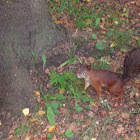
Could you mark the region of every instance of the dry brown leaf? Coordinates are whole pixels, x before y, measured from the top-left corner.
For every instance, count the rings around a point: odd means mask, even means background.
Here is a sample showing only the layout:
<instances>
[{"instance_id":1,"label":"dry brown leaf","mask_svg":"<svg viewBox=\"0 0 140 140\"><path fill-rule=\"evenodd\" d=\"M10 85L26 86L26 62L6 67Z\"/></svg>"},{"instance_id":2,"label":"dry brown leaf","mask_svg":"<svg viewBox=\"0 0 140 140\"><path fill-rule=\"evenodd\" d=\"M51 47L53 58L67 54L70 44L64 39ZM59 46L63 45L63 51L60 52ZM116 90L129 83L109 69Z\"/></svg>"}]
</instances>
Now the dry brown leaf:
<instances>
[{"instance_id":1,"label":"dry brown leaf","mask_svg":"<svg viewBox=\"0 0 140 140\"><path fill-rule=\"evenodd\" d=\"M140 125L138 125L136 129L140 132Z\"/></svg>"},{"instance_id":2,"label":"dry brown leaf","mask_svg":"<svg viewBox=\"0 0 140 140\"><path fill-rule=\"evenodd\" d=\"M59 93L62 94L64 93L64 90L62 89L60 89Z\"/></svg>"},{"instance_id":3,"label":"dry brown leaf","mask_svg":"<svg viewBox=\"0 0 140 140\"><path fill-rule=\"evenodd\" d=\"M91 111L89 111L88 114L88 116L93 117L94 115L95 114Z\"/></svg>"},{"instance_id":4,"label":"dry brown leaf","mask_svg":"<svg viewBox=\"0 0 140 140\"><path fill-rule=\"evenodd\" d=\"M50 86L49 82L47 85L47 88L51 87Z\"/></svg>"},{"instance_id":5,"label":"dry brown leaf","mask_svg":"<svg viewBox=\"0 0 140 140\"><path fill-rule=\"evenodd\" d=\"M133 98L135 95L135 93L133 92L130 93L130 98Z\"/></svg>"},{"instance_id":6,"label":"dry brown leaf","mask_svg":"<svg viewBox=\"0 0 140 140\"><path fill-rule=\"evenodd\" d=\"M74 120L75 119L77 118L77 115L75 114L72 115Z\"/></svg>"},{"instance_id":7,"label":"dry brown leaf","mask_svg":"<svg viewBox=\"0 0 140 140\"><path fill-rule=\"evenodd\" d=\"M89 57L89 62L92 63L94 62L94 58L93 57Z\"/></svg>"},{"instance_id":8,"label":"dry brown leaf","mask_svg":"<svg viewBox=\"0 0 140 140\"><path fill-rule=\"evenodd\" d=\"M50 74L50 73L49 69L45 69L45 74Z\"/></svg>"},{"instance_id":9,"label":"dry brown leaf","mask_svg":"<svg viewBox=\"0 0 140 140\"><path fill-rule=\"evenodd\" d=\"M24 140L30 140L31 136L29 135L27 135Z\"/></svg>"},{"instance_id":10,"label":"dry brown leaf","mask_svg":"<svg viewBox=\"0 0 140 140\"><path fill-rule=\"evenodd\" d=\"M123 125L118 125L117 130L117 135L121 134L124 129L125 128L121 126Z\"/></svg>"},{"instance_id":11,"label":"dry brown leaf","mask_svg":"<svg viewBox=\"0 0 140 140\"><path fill-rule=\"evenodd\" d=\"M121 115L123 119L129 119L130 118L130 114L124 113Z\"/></svg>"},{"instance_id":12,"label":"dry brown leaf","mask_svg":"<svg viewBox=\"0 0 140 140\"><path fill-rule=\"evenodd\" d=\"M48 129L46 128L42 130L43 135L44 134L48 132Z\"/></svg>"},{"instance_id":13,"label":"dry brown leaf","mask_svg":"<svg viewBox=\"0 0 140 140\"><path fill-rule=\"evenodd\" d=\"M138 40L139 40L139 37L135 36L132 36L133 39Z\"/></svg>"},{"instance_id":14,"label":"dry brown leaf","mask_svg":"<svg viewBox=\"0 0 140 140\"><path fill-rule=\"evenodd\" d=\"M77 133L78 128L77 130L77 124L75 123L71 123L69 127L69 129L70 129L75 133Z\"/></svg>"}]
</instances>

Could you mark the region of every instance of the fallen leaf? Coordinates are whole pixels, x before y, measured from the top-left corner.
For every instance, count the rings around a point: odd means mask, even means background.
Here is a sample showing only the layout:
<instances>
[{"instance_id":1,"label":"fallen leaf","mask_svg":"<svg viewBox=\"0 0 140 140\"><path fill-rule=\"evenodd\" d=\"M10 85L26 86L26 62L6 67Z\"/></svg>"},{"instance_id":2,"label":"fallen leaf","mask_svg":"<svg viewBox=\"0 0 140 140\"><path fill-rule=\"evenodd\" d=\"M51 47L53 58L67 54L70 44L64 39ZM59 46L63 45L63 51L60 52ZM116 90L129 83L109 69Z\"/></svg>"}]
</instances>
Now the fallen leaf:
<instances>
[{"instance_id":1,"label":"fallen leaf","mask_svg":"<svg viewBox=\"0 0 140 140\"><path fill-rule=\"evenodd\" d=\"M116 45L116 43L114 41L111 45L111 47L117 46Z\"/></svg>"},{"instance_id":2,"label":"fallen leaf","mask_svg":"<svg viewBox=\"0 0 140 140\"><path fill-rule=\"evenodd\" d=\"M85 60L85 57L80 57L81 60Z\"/></svg>"},{"instance_id":3,"label":"fallen leaf","mask_svg":"<svg viewBox=\"0 0 140 140\"><path fill-rule=\"evenodd\" d=\"M42 116L45 114L45 111L39 110L37 113L37 115L41 117Z\"/></svg>"},{"instance_id":4,"label":"fallen leaf","mask_svg":"<svg viewBox=\"0 0 140 140\"><path fill-rule=\"evenodd\" d=\"M137 99L138 99L140 95L137 91L136 95Z\"/></svg>"},{"instance_id":5,"label":"fallen leaf","mask_svg":"<svg viewBox=\"0 0 140 140\"><path fill-rule=\"evenodd\" d=\"M27 135L24 140L30 140L31 136L29 135Z\"/></svg>"},{"instance_id":6,"label":"fallen leaf","mask_svg":"<svg viewBox=\"0 0 140 140\"><path fill-rule=\"evenodd\" d=\"M85 23L85 25L89 25L91 21L92 20L88 19L87 20Z\"/></svg>"},{"instance_id":7,"label":"fallen leaf","mask_svg":"<svg viewBox=\"0 0 140 140\"><path fill-rule=\"evenodd\" d=\"M50 73L49 69L45 69L45 74L50 74Z\"/></svg>"},{"instance_id":8,"label":"fallen leaf","mask_svg":"<svg viewBox=\"0 0 140 140\"><path fill-rule=\"evenodd\" d=\"M34 91L35 94L37 98L38 103L40 103L40 92L36 91Z\"/></svg>"},{"instance_id":9,"label":"fallen leaf","mask_svg":"<svg viewBox=\"0 0 140 140\"><path fill-rule=\"evenodd\" d=\"M77 124L75 123L71 123L69 127L69 129L70 129L75 133L77 133L78 128L77 130Z\"/></svg>"},{"instance_id":10,"label":"fallen leaf","mask_svg":"<svg viewBox=\"0 0 140 140\"><path fill-rule=\"evenodd\" d=\"M36 122L39 120L35 118L30 120L31 123Z\"/></svg>"},{"instance_id":11,"label":"fallen leaf","mask_svg":"<svg viewBox=\"0 0 140 140\"><path fill-rule=\"evenodd\" d=\"M57 140L56 136L53 136L52 140Z\"/></svg>"},{"instance_id":12,"label":"fallen leaf","mask_svg":"<svg viewBox=\"0 0 140 140\"><path fill-rule=\"evenodd\" d=\"M121 126L123 125L118 125L117 129L117 133L118 135L121 134L124 129L125 128Z\"/></svg>"},{"instance_id":13,"label":"fallen leaf","mask_svg":"<svg viewBox=\"0 0 140 140\"><path fill-rule=\"evenodd\" d=\"M60 24L60 21L59 21L55 19L54 18L54 22L57 24Z\"/></svg>"},{"instance_id":14,"label":"fallen leaf","mask_svg":"<svg viewBox=\"0 0 140 140\"><path fill-rule=\"evenodd\" d=\"M39 136L34 136L34 140L41 140L37 137Z\"/></svg>"},{"instance_id":15,"label":"fallen leaf","mask_svg":"<svg viewBox=\"0 0 140 140\"><path fill-rule=\"evenodd\" d=\"M140 132L140 125L138 126L137 127L136 129Z\"/></svg>"},{"instance_id":16,"label":"fallen leaf","mask_svg":"<svg viewBox=\"0 0 140 140\"><path fill-rule=\"evenodd\" d=\"M78 98L77 103L80 103L82 101L79 99Z\"/></svg>"},{"instance_id":17,"label":"fallen leaf","mask_svg":"<svg viewBox=\"0 0 140 140\"><path fill-rule=\"evenodd\" d=\"M135 4L135 1L131 1L131 4Z\"/></svg>"},{"instance_id":18,"label":"fallen leaf","mask_svg":"<svg viewBox=\"0 0 140 140\"><path fill-rule=\"evenodd\" d=\"M94 58L93 57L89 57L90 64L91 63L95 62L94 61Z\"/></svg>"},{"instance_id":19,"label":"fallen leaf","mask_svg":"<svg viewBox=\"0 0 140 140\"><path fill-rule=\"evenodd\" d=\"M135 95L135 93L134 92L130 92L130 98L132 99Z\"/></svg>"},{"instance_id":20,"label":"fallen leaf","mask_svg":"<svg viewBox=\"0 0 140 140\"><path fill-rule=\"evenodd\" d=\"M65 129L62 129L60 130L63 135L65 133Z\"/></svg>"},{"instance_id":21,"label":"fallen leaf","mask_svg":"<svg viewBox=\"0 0 140 140\"><path fill-rule=\"evenodd\" d=\"M43 135L44 134L48 132L48 129L46 128L42 130Z\"/></svg>"},{"instance_id":22,"label":"fallen leaf","mask_svg":"<svg viewBox=\"0 0 140 140\"><path fill-rule=\"evenodd\" d=\"M64 89L60 89L59 93L62 94L64 93Z\"/></svg>"},{"instance_id":23,"label":"fallen leaf","mask_svg":"<svg viewBox=\"0 0 140 140\"><path fill-rule=\"evenodd\" d=\"M130 114L124 113L121 115L123 119L129 119L130 118Z\"/></svg>"},{"instance_id":24,"label":"fallen leaf","mask_svg":"<svg viewBox=\"0 0 140 140\"><path fill-rule=\"evenodd\" d=\"M51 132L49 133L54 132L55 128L55 126L51 126L53 127L49 128L48 132Z\"/></svg>"},{"instance_id":25,"label":"fallen leaf","mask_svg":"<svg viewBox=\"0 0 140 140\"><path fill-rule=\"evenodd\" d=\"M100 27L101 29L106 31L106 27L105 29L104 25L100 25Z\"/></svg>"},{"instance_id":26,"label":"fallen leaf","mask_svg":"<svg viewBox=\"0 0 140 140\"><path fill-rule=\"evenodd\" d=\"M91 140L96 140L96 138L92 138Z\"/></svg>"},{"instance_id":27,"label":"fallen leaf","mask_svg":"<svg viewBox=\"0 0 140 140\"><path fill-rule=\"evenodd\" d=\"M49 82L47 85L47 88L51 87L50 86Z\"/></svg>"},{"instance_id":28,"label":"fallen leaf","mask_svg":"<svg viewBox=\"0 0 140 140\"><path fill-rule=\"evenodd\" d=\"M25 116L29 115L29 108L24 108L22 111Z\"/></svg>"},{"instance_id":29,"label":"fallen leaf","mask_svg":"<svg viewBox=\"0 0 140 140\"><path fill-rule=\"evenodd\" d=\"M88 116L93 117L94 115L95 114L91 111L89 111L88 114Z\"/></svg>"},{"instance_id":30,"label":"fallen leaf","mask_svg":"<svg viewBox=\"0 0 140 140\"><path fill-rule=\"evenodd\" d=\"M115 21L114 24L118 25L118 21Z\"/></svg>"},{"instance_id":31,"label":"fallen leaf","mask_svg":"<svg viewBox=\"0 0 140 140\"><path fill-rule=\"evenodd\" d=\"M77 118L77 115L75 114L72 115L74 120L75 119Z\"/></svg>"},{"instance_id":32,"label":"fallen leaf","mask_svg":"<svg viewBox=\"0 0 140 140\"><path fill-rule=\"evenodd\" d=\"M92 0L87 0L88 3L92 2L90 1Z\"/></svg>"},{"instance_id":33,"label":"fallen leaf","mask_svg":"<svg viewBox=\"0 0 140 140\"><path fill-rule=\"evenodd\" d=\"M135 36L132 36L133 39L138 40L139 40L139 37Z\"/></svg>"},{"instance_id":34,"label":"fallen leaf","mask_svg":"<svg viewBox=\"0 0 140 140\"><path fill-rule=\"evenodd\" d=\"M40 92L36 91L34 91L35 95L39 95L40 97Z\"/></svg>"},{"instance_id":35,"label":"fallen leaf","mask_svg":"<svg viewBox=\"0 0 140 140\"><path fill-rule=\"evenodd\" d=\"M0 125L2 125L1 120L0 121Z\"/></svg>"}]
</instances>

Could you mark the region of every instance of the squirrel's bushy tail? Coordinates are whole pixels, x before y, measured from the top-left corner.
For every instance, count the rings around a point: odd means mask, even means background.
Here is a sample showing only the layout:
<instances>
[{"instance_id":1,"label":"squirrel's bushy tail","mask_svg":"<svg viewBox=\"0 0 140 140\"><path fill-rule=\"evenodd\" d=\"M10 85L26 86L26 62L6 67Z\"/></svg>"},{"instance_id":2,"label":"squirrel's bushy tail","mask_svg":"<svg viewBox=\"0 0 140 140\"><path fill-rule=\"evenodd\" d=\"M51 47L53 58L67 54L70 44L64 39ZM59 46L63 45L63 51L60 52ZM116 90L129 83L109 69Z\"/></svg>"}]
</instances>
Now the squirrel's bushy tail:
<instances>
[{"instance_id":1,"label":"squirrel's bushy tail","mask_svg":"<svg viewBox=\"0 0 140 140\"><path fill-rule=\"evenodd\" d=\"M122 77L124 81L126 81L135 74L139 72L140 72L140 48L136 48L128 52L124 60L124 68Z\"/></svg>"}]
</instances>

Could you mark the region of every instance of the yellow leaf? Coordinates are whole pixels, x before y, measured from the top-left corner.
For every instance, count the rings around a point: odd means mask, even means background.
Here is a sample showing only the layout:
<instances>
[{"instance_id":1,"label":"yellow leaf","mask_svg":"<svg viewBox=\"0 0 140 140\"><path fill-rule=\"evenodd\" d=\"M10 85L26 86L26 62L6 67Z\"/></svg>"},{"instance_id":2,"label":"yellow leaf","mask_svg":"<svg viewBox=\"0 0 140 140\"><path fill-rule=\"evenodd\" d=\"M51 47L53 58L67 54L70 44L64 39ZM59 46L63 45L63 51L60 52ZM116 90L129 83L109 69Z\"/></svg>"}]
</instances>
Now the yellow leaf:
<instances>
[{"instance_id":1,"label":"yellow leaf","mask_svg":"<svg viewBox=\"0 0 140 140\"><path fill-rule=\"evenodd\" d=\"M31 136L27 135L24 140L30 140Z\"/></svg>"},{"instance_id":2,"label":"yellow leaf","mask_svg":"<svg viewBox=\"0 0 140 140\"><path fill-rule=\"evenodd\" d=\"M114 41L111 45L111 47L114 47L116 44Z\"/></svg>"},{"instance_id":3,"label":"yellow leaf","mask_svg":"<svg viewBox=\"0 0 140 140\"><path fill-rule=\"evenodd\" d=\"M105 22L105 18L103 16L102 21L104 24Z\"/></svg>"},{"instance_id":4,"label":"yellow leaf","mask_svg":"<svg viewBox=\"0 0 140 140\"><path fill-rule=\"evenodd\" d=\"M34 91L35 95L36 95L40 96L40 92L36 91Z\"/></svg>"},{"instance_id":5,"label":"yellow leaf","mask_svg":"<svg viewBox=\"0 0 140 140\"><path fill-rule=\"evenodd\" d=\"M53 127L49 128L48 132L53 132L55 130L55 126L51 126Z\"/></svg>"},{"instance_id":6,"label":"yellow leaf","mask_svg":"<svg viewBox=\"0 0 140 140\"><path fill-rule=\"evenodd\" d=\"M131 4L134 4L135 2L136 1L131 1Z\"/></svg>"},{"instance_id":7,"label":"yellow leaf","mask_svg":"<svg viewBox=\"0 0 140 140\"><path fill-rule=\"evenodd\" d=\"M119 15L123 17L125 16L125 13L123 13L121 14Z\"/></svg>"},{"instance_id":8,"label":"yellow leaf","mask_svg":"<svg viewBox=\"0 0 140 140\"><path fill-rule=\"evenodd\" d=\"M45 114L45 111L39 110L37 113L37 115L41 117L42 116Z\"/></svg>"},{"instance_id":9,"label":"yellow leaf","mask_svg":"<svg viewBox=\"0 0 140 140\"><path fill-rule=\"evenodd\" d=\"M125 17L128 17L128 13L125 13Z\"/></svg>"},{"instance_id":10,"label":"yellow leaf","mask_svg":"<svg viewBox=\"0 0 140 140\"><path fill-rule=\"evenodd\" d=\"M96 140L96 138L92 138L91 140Z\"/></svg>"},{"instance_id":11,"label":"yellow leaf","mask_svg":"<svg viewBox=\"0 0 140 140\"><path fill-rule=\"evenodd\" d=\"M118 21L113 22L117 25L118 25Z\"/></svg>"},{"instance_id":12,"label":"yellow leaf","mask_svg":"<svg viewBox=\"0 0 140 140\"><path fill-rule=\"evenodd\" d=\"M56 24L60 24L60 21L59 21L55 19L54 21Z\"/></svg>"},{"instance_id":13,"label":"yellow leaf","mask_svg":"<svg viewBox=\"0 0 140 140\"><path fill-rule=\"evenodd\" d=\"M29 108L24 108L22 111L25 116L29 115Z\"/></svg>"},{"instance_id":14,"label":"yellow leaf","mask_svg":"<svg viewBox=\"0 0 140 140\"><path fill-rule=\"evenodd\" d=\"M92 20L88 19L87 20L85 23L85 25L89 25L91 21Z\"/></svg>"},{"instance_id":15,"label":"yellow leaf","mask_svg":"<svg viewBox=\"0 0 140 140\"><path fill-rule=\"evenodd\" d=\"M123 8L123 12L126 12L126 8Z\"/></svg>"},{"instance_id":16,"label":"yellow leaf","mask_svg":"<svg viewBox=\"0 0 140 140\"><path fill-rule=\"evenodd\" d=\"M40 92L36 91L34 91L35 94L37 98L37 101L40 102Z\"/></svg>"},{"instance_id":17,"label":"yellow leaf","mask_svg":"<svg viewBox=\"0 0 140 140\"><path fill-rule=\"evenodd\" d=\"M2 125L1 120L0 121L0 125Z\"/></svg>"},{"instance_id":18,"label":"yellow leaf","mask_svg":"<svg viewBox=\"0 0 140 140\"><path fill-rule=\"evenodd\" d=\"M92 0L88 0L86 1L90 3L91 1Z\"/></svg>"},{"instance_id":19,"label":"yellow leaf","mask_svg":"<svg viewBox=\"0 0 140 140\"><path fill-rule=\"evenodd\" d=\"M36 118L30 120L31 123L38 121L38 119L34 119Z\"/></svg>"}]
</instances>

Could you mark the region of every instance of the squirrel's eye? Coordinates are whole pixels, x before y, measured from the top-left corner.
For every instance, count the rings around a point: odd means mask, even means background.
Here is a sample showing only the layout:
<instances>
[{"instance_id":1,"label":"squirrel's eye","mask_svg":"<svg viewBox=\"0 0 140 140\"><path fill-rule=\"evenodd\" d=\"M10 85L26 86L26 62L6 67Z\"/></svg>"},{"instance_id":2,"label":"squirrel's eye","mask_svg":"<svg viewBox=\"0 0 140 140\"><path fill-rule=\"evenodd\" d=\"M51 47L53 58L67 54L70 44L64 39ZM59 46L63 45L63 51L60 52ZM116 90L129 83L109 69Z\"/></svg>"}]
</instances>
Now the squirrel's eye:
<instances>
[{"instance_id":1,"label":"squirrel's eye","mask_svg":"<svg viewBox=\"0 0 140 140\"><path fill-rule=\"evenodd\" d=\"M86 72L83 72L83 75L86 75Z\"/></svg>"}]
</instances>

